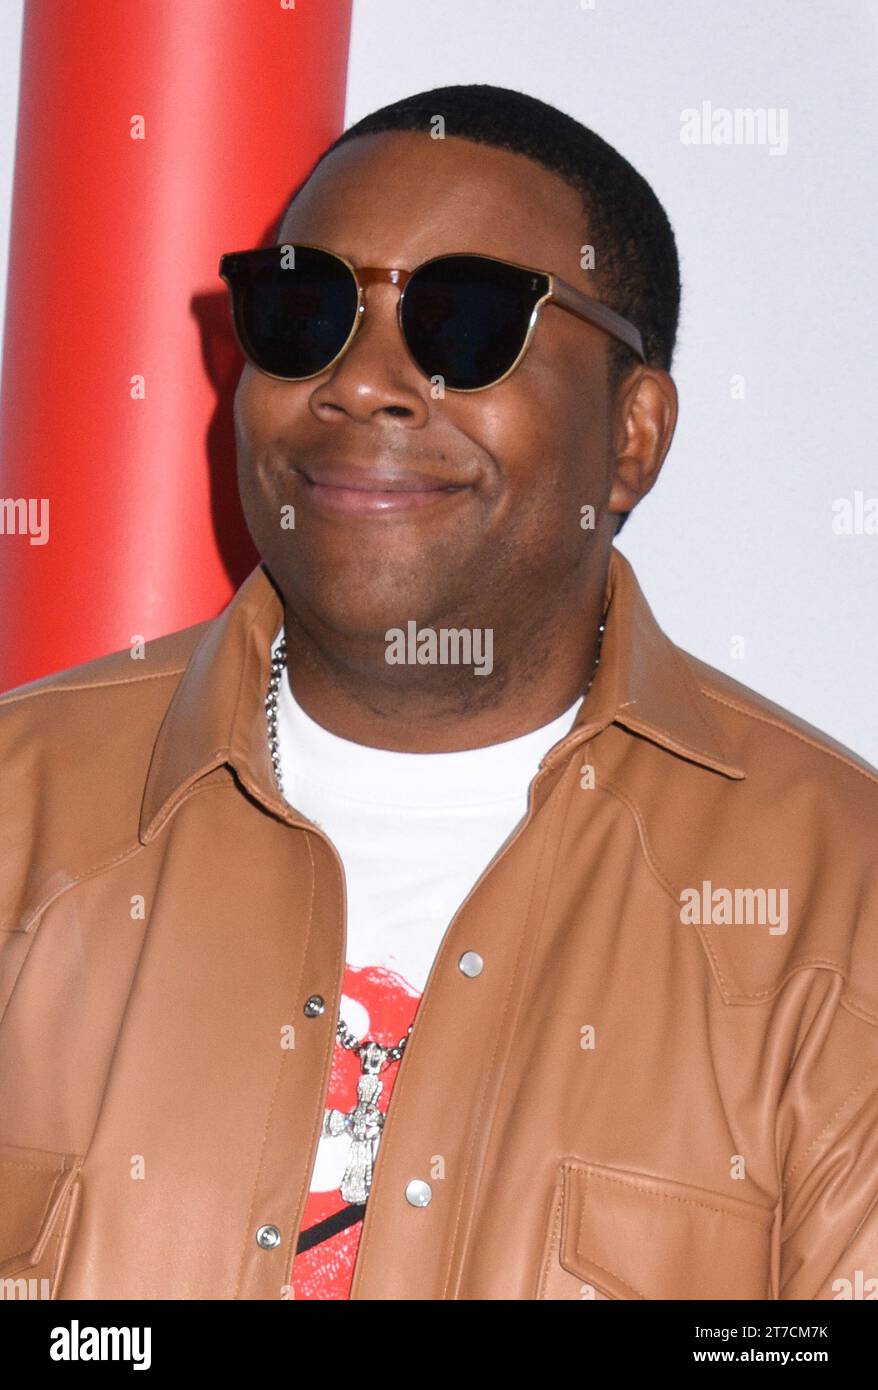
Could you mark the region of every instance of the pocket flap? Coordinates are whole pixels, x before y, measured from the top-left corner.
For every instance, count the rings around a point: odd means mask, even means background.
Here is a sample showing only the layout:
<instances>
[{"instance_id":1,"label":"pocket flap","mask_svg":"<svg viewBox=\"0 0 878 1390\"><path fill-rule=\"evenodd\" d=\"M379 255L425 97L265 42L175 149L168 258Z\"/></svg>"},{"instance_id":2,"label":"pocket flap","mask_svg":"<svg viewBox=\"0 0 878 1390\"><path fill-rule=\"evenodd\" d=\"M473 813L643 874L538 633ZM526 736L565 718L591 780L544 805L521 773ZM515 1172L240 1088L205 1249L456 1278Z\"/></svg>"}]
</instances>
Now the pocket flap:
<instances>
[{"instance_id":1,"label":"pocket flap","mask_svg":"<svg viewBox=\"0 0 878 1390\"><path fill-rule=\"evenodd\" d=\"M734 1197L634 1171L569 1159L563 1163L563 1219L559 1255L561 1266L611 1298L668 1300L765 1299L769 1296L771 1239L774 1211Z\"/></svg>"},{"instance_id":2,"label":"pocket flap","mask_svg":"<svg viewBox=\"0 0 878 1390\"><path fill-rule=\"evenodd\" d=\"M69 1207L80 1161L79 1156L0 1144L0 1276L39 1266L49 1241L54 1234L60 1238L60 1226Z\"/></svg>"}]
</instances>

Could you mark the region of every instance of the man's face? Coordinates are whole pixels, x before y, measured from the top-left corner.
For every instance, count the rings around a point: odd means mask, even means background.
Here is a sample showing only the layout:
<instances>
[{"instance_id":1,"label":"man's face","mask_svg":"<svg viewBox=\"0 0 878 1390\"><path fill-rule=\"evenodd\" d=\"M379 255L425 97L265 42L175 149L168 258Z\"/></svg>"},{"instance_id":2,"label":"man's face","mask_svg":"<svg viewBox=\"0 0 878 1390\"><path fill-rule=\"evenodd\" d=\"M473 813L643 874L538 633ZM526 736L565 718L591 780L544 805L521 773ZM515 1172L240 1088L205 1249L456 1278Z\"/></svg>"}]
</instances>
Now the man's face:
<instances>
[{"instance_id":1,"label":"man's face","mask_svg":"<svg viewBox=\"0 0 878 1390\"><path fill-rule=\"evenodd\" d=\"M307 630L372 640L413 618L419 625L493 627L498 637L539 629L542 615L580 588L586 571L611 540L617 517L604 514L597 531L582 529L581 508L587 503L604 513L613 471L606 334L554 306L544 306L528 353L506 381L482 391L432 398L430 381L409 358L396 321L398 286L379 284L366 288L364 318L345 356L320 376L301 382L276 381L246 364L234 399L239 477L244 513L255 543L290 610ZM356 266L411 268L440 253L477 252L553 272L588 293L596 290L592 275L580 269L581 246L589 240L579 197L564 181L519 155L456 138L437 140L414 132L359 137L329 156L299 194L280 228L279 242L310 242L341 253ZM332 481L332 469L344 465L397 480L428 474L424 505L352 511L331 506L332 494L308 480L309 469ZM281 526L282 508L294 506L294 530Z\"/></svg>"}]
</instances>

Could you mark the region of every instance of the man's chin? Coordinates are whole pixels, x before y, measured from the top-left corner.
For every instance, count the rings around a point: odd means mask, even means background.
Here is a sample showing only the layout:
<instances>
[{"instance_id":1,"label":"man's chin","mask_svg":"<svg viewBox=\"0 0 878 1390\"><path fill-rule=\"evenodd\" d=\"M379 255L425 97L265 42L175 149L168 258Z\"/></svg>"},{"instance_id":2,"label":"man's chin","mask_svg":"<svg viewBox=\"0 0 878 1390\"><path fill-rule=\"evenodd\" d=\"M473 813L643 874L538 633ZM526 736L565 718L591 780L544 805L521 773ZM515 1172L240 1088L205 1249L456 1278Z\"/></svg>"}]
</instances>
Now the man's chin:
<instances>
[{"instance_id":1,"label":"man's chin","mask_svg":"<svg viewBox=\"0 0 878 1390\"><path fill-rule=\"evenodd\" d=\"M436 592L426 592L412 580L394 587L393 593L383 596L367 585L366 581L349 586L336 584L323 587L315 593L305 593L288 588L282 589L289 597L288 608L315 637L319 628L322 639L331 641L332 637L349 644L386 644L389 632L406 631L411 622L418 628L431 627L430 615L449 609Z\"/></svg>"}]
</instances>

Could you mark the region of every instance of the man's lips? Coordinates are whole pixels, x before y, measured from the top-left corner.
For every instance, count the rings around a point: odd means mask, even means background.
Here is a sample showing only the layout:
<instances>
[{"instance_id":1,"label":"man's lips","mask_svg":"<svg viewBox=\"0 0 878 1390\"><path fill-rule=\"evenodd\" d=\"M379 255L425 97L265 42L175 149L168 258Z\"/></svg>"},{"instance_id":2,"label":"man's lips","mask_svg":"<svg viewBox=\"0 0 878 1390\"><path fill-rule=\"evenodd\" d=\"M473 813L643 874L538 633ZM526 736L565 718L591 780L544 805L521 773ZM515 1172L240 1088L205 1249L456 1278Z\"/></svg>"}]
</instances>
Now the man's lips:
<instances>
[{"instance_id":1,"label":"man's lips","mask_svg":"<svg viewBox=\"0 0 878 1390\"><path fill-rule=\"evenodd\" d=\"M296 469L305 482L307 499L322 511L352 515L368 515L393 513L435 504L465 490L470 484L450 481L447 477L411 469L378 469L340 464L309 464Z\"/></svg>"}]
</instances>

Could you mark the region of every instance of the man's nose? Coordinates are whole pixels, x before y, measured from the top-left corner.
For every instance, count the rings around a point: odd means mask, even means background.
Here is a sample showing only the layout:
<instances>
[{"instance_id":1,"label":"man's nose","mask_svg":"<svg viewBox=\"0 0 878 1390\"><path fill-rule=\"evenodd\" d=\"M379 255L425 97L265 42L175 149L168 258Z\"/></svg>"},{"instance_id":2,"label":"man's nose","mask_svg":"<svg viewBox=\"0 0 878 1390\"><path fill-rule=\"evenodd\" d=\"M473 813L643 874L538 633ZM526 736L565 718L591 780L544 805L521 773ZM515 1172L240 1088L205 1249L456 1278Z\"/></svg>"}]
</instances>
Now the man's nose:
<instances>
[{"instance_id":1,"label":"man's nose","mask_svg":"<svg viewBox=\"0 0 878 1390\"><path fill-rule=\"evenodd\" d=\"M356 418L367 418L379 411L410 417L413 423L422 423L428 415L430 384L408 354L398 322L398 305L401 289L399 284L373 281L365 284L357 327L349 346L311 396L311 408L320 417L340 410Z\"/></svg>"}]
</instances>

